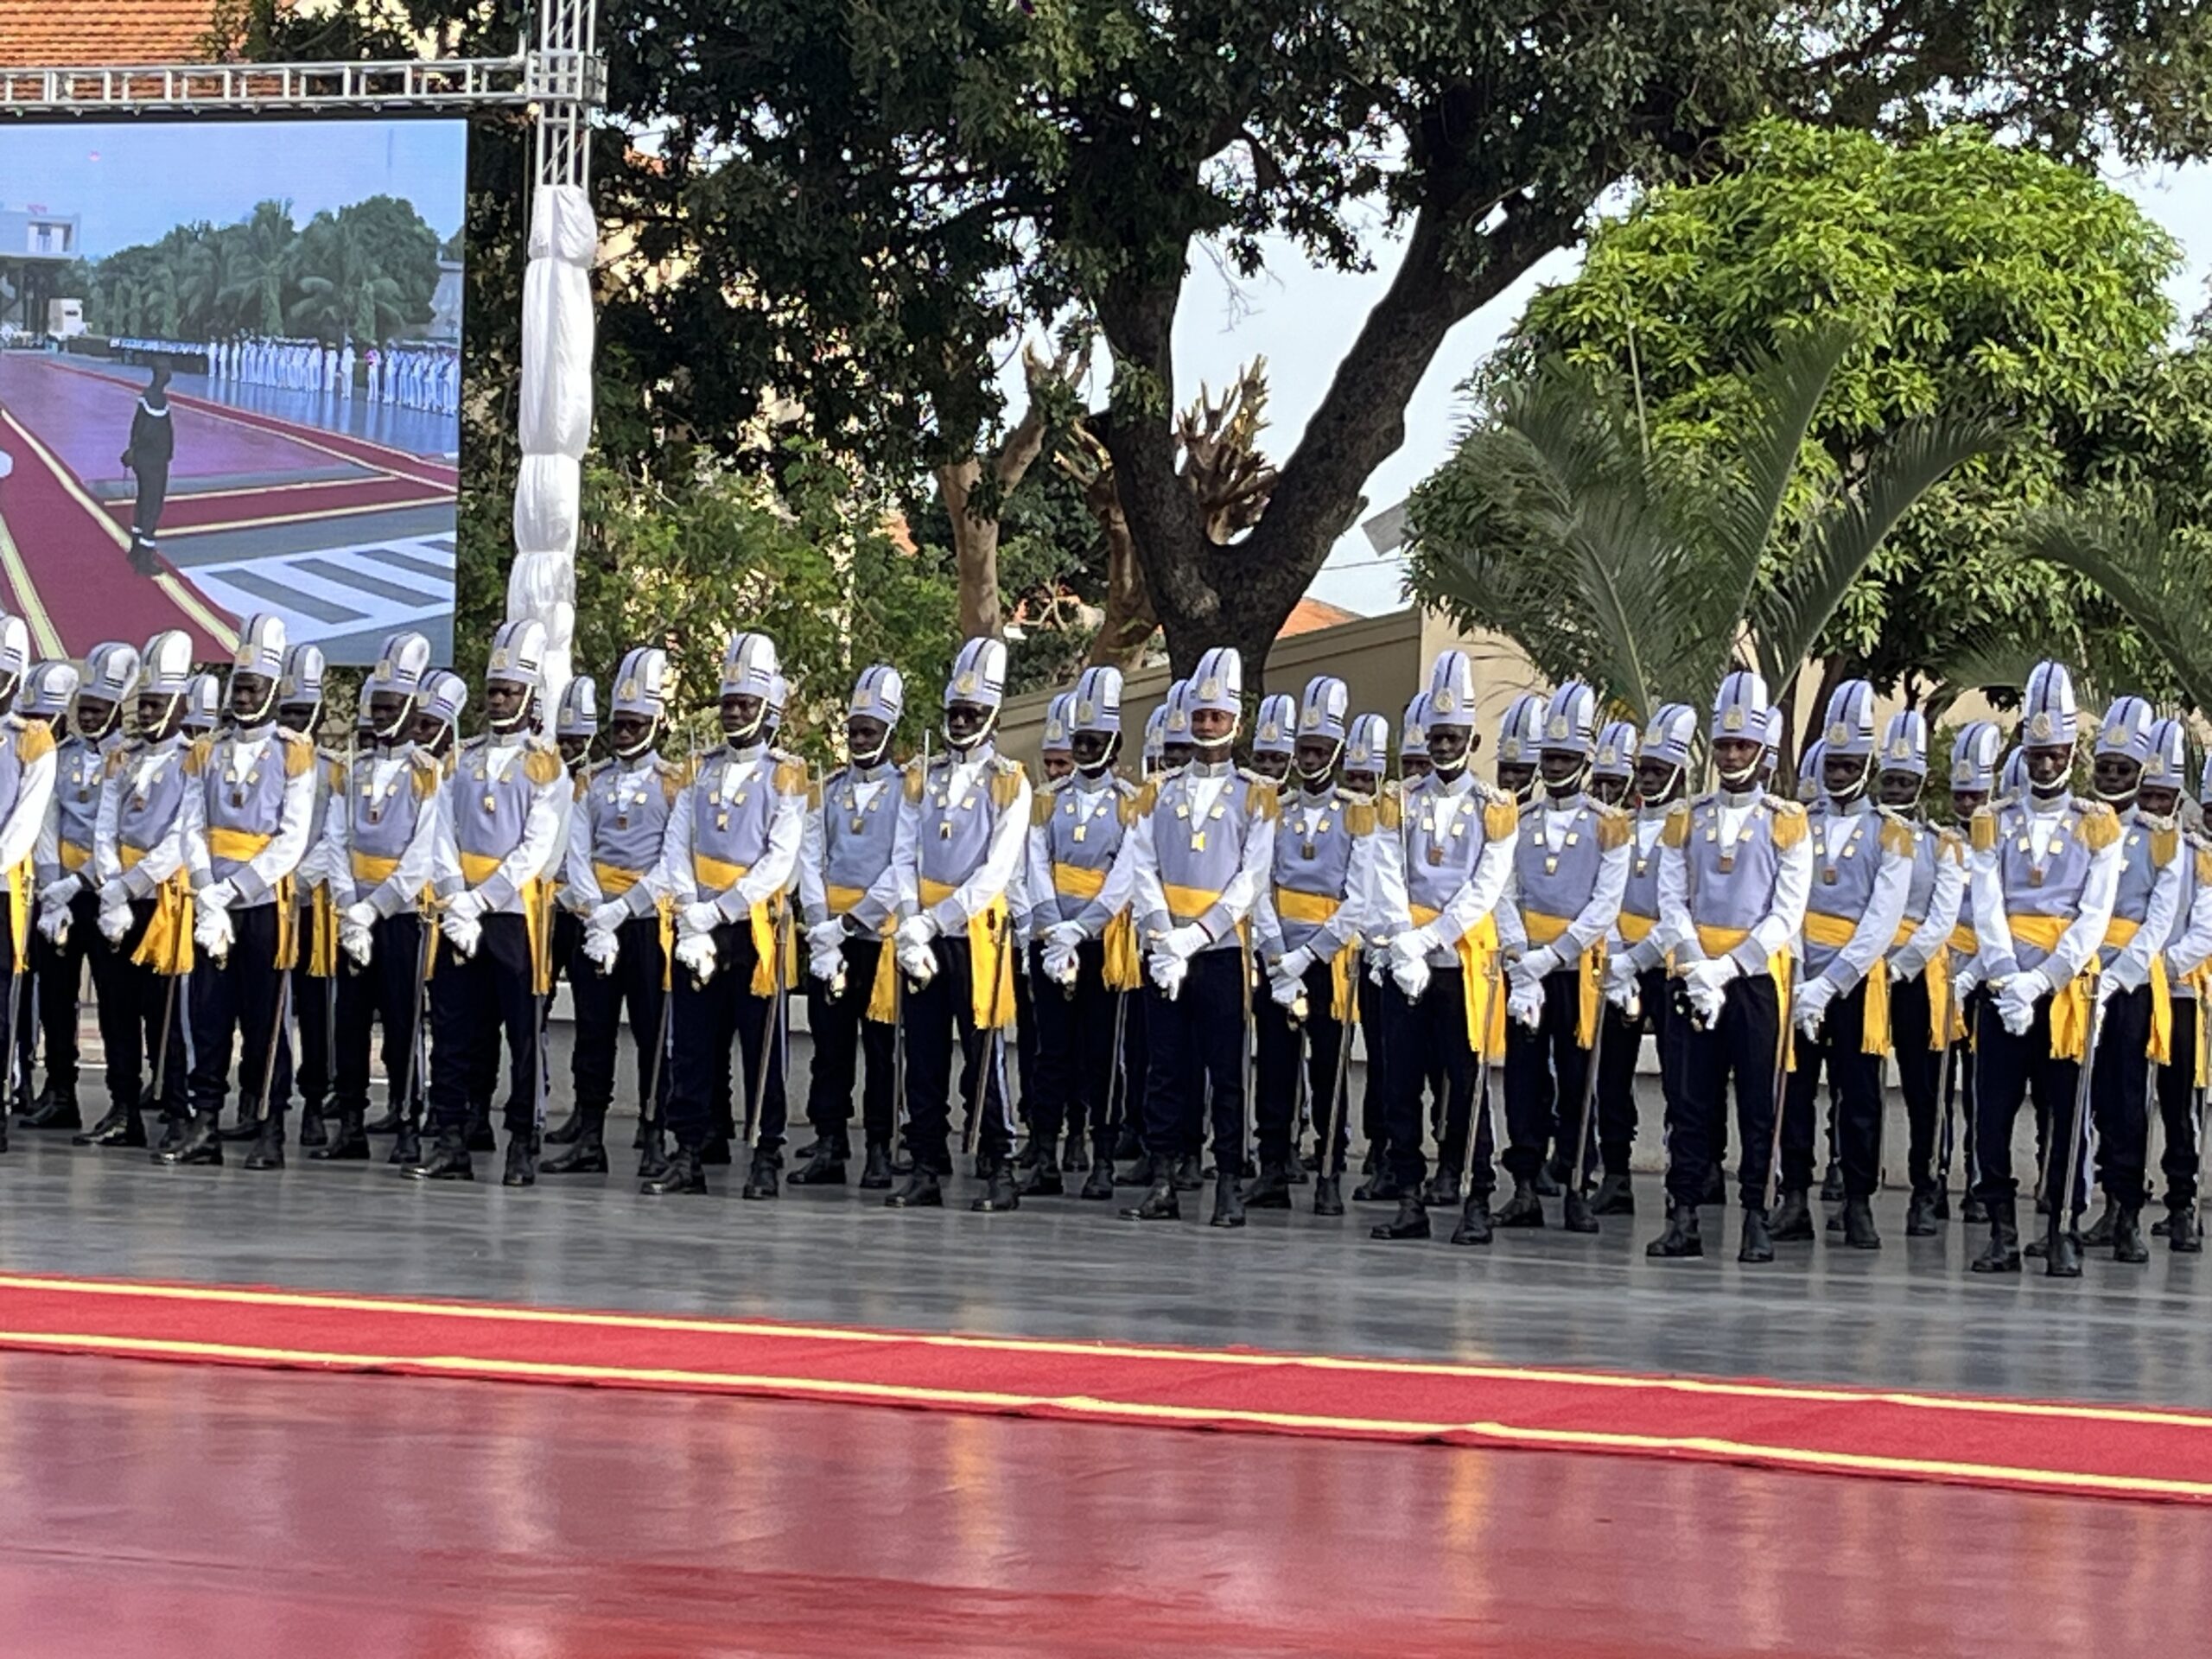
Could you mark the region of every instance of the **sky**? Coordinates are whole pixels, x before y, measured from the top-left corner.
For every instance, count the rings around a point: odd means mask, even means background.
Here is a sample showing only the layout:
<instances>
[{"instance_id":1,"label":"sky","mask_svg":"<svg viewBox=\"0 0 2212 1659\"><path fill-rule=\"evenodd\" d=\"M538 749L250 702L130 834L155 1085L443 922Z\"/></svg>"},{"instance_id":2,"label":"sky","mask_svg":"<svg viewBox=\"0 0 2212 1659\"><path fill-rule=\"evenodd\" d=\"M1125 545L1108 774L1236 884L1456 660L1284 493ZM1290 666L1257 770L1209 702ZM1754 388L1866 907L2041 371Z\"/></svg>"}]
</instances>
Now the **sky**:
<instances>
[{"instance_id":1,"label":"sky","mask_svg":"<svg viewBox=\"0 0 2212 1659\"><path fill-rule=\"evenodd\" d=\"M258 119L236 122L99 123L78 120L61 124L0 123L0 207L35 207L80 218L83 250L96 259L128 246L157 240L175 226L204 220L219 226L241 221L264 199L290 199L296 223L381 193L407 199L442 239L460 226L465 207L466 125L459 120L283 121Z\"/></svg>"},{"instance_id":2,"label":"sky","mask_svg":"<svg viewBox=\"0 0 2212 1659\"><path fill-rule=\"evenodd\" d=\"M1371 306L1389 285L1401 251L1395 246L1377 246L1375 271L1351 274L1313 269L1287 244L1270 246L1268 271L1250 282L1235 283L1210 262L1201 262L1186 281L1173 337L1179 397L1187 404L1202 380L1217 389L1233 379L1255 354L1268 359L1270 426L1262 439L1264 452L1279 460L1290 453ZM1459 388L1506 333L1539 287L1569 278L1580 264L1578 253L1548 255L1519 282L1448 335L1408 410L1406 443L1369 480L1365 518L1398 503L1447 456L1467 410ZM2204 308L2212 270L2212 164L2107 175L2181 243L2184 260L2168 288L2183 321ZM1380 558L1357 525L1337 546L1310 593L1366 615L1401 606L1402 561Z\"/></svg>"}]
</instances>

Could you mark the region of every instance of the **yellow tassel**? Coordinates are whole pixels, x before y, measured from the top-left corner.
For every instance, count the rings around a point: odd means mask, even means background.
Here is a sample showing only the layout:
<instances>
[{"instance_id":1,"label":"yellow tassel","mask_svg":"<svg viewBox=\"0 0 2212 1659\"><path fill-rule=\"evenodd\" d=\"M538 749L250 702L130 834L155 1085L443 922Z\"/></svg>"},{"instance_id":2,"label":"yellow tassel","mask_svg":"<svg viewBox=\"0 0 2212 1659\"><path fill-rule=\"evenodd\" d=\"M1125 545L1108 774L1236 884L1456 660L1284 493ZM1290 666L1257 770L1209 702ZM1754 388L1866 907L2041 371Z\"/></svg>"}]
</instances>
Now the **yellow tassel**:
<instances>
[{"instance_id":1,"label":"yellow tassel","mask_svg":"<svg viewBox=\"0 0 2212 1659\"><path fill-rule=\"evenodd\" d=\"M1627 814L1617 808L1601 806L1598 809L1599 817L1598 840L1601 851L1610 851L1626 845L1631 835L1630 821Z\"/></svg>"},{"instance_id":2,"label":"yellow tassel","mask_svg":"<svg viewBox=\"0 0 2212 1659\"><path fill-rule=\"evenodd\" d=\"M1911 826L1903 819L1885 817L1881 834L1881 844L1884 850L1897 855L1909 858L1914 856L1916 849L1916 836Z\"/></svg>"},{"instance_id":3,"label":"yellow tassel","mask_svg":"<svg viewBox=\"0 0 2212 1659\"><path fill-rule=\"evenodd\" d=\"M2152 842L2153 865L2162 868L2174 861L2179 849L2179 833L2177 828L2170 827L2153 832Z\"/></svg>"},{"instance_id":4,"label":"yellow tassel","mask_svg":"<svg viewBox=\"0 0 2212 1659\"><path fill-rule=\"evenodd\" d=\"M1998 833L1996 816L1990 807L1985 806L1976 810L1970 822L1970 837L1972 849L1977 855L1995 850Z\"/></svg>"},{"instance_id":5,"label":"yellow tassel","mask_svg":"<svg viewBox=\"0 0 2212 1659\"><path fill-rule=\"evenodd\" d=\"M187 752L183 764L183 770L188 776L198 777L204 774L212 758L213 741L211 738L202 736L193 742Z\"/></svg>"},{"instance_id":6,"label":"yellow tassel","mask_svg":"<svg viewBox=\"0 0 2212 1659\"><path fill-rule=\"evenodd\" d=\"M2094 853L2113 845L2120 838L2120 828L2116 814L2113 809L2101 802L2084 804L2079 831L2082 842Z\"/></svg>"},{"instance_id":7,"label":"yellow tassel","mask_svg":"<svg viewBox=\"0 0 2212 1659\"><path fill-rule=\"evenodd\" d=\"M1027 779L1026 770L1017 762L1003 761L994 775L991 784L991 795L995 804L1002 810L1011 806L1017 801Z\"/></svg>"},{"instance_id":8,"label":"yellow tassel","mask_svg":"<svg viewBox=\"0 0 2212 1659\"><path fill-rule=\"evenodd\" d=\"M808 767L804 761L793 759L783 761L778 766L773 776L773 786L778 792L787 797L804 795L810 787Z\"/></svg>"},{"instance_id":9,"label":"yellow tassel","mask_svg":"<svg viewBox=\"0 0 2212 1659\"><path fill-rule=\"evenodd\" d=\"M1486 802L1484 809L1483 818L1485 838L1491 841L1501 840L1515 833L1518 827L1518 804L1510 795Z\"/></svg>"},{"instance_id":10,"label":"yellow tassel","mask_svg":"<svg viewBox=\"0 0 2212 1659\"><path fill-rule=\"evenodd\" d=\"M1787 851L1803 841L1808 832L1808 819L1802 806L1797 803L1777 801L1771 837L1777 849Z\"/></svg>"},{"instance_id":11,"label":"yellow tassel","mask_svg":"<svg viewBox=\"0 0 2212 1659\"><path fill-rule=\"evenodd\" d=\"M923 798L925 791L926 783L923 762L918 759L909 763L905 771L903 786L906 801L918 804Z\"/></svg>"},{"instance_id":12,"label":"yellow tassel","mask_svg":"<svg viewBox=\"0 0 2212 1659\"><path fill-rule=\"evenodd\" d=\"M1280 818L1280 798L1274 784L1261 779L1255 779L1248 786L1245 805L1248 815L1267 822L1274 822Z\"/></svg>"},{"instance_id":13,"label":"yellow tassel","mask_svg":"<svg viewBox=\"0 0 2212 1659\"><path fill-rule=\"evenodd\" d=\"M1369 802L1353 802L1345 808L1344 823L1349 834L1357 838L1363 838L1374 834L1377 819L1377 810L1375 804Z\"/></svg>"},{"instance_id":14,"label":"yellow tassel","mask_svg":"<svg viewBox=\"0 0 2212 1659\"><path fill-rule=\"evenodd\" d=\"M45 721L41 720L28 725L16 736L16 751L19 762L28 765L54 751L54 742L52 728Z\"/></svg>"},{"instance_id":15,"label":"yellow tassel","mask_svg":"<svg viewBox=\"0 0 2212 1659\"><path fill-rule=\"evenodd\" d=\"M1687 804L1678 803L1669 811L1662 825L1661 838L1663 844L1669 848L1680 849L1687 845L1690 827L1690 812Z\"/></svg>"},{"instance_id":16,"label":"yellow tassel","mask_svg":"<svg viewBox=\"0 0 2212 1659\"><path fill-rule=\"evenodd\" d=\"M1386 782L1376 804L1379 827L1395 832L1402 827L1403 819L1402 796L1395 785Z\"/></svg>"},{"instance_id":17,"label":"yellow tassel","mask_svg":"<svg viewBox=\"0 0 2212 1659\"><path fill-rule=\"evenodd\" d=\"M551 784L561 776L563 769L557 750L550 747L533 743L527 751L524 762L524 774L528 781L535 786L543 787Z\"/></svg>"},{"instance_id":18,"label":"yellow tassel","mask_svg":"<svg viewBox=\"0 0 2212 1659\"><path fill-rule=\"evenodd\" d=\"M316 756L311 741L303 736L284 732L284 766L287 778L297 778L306 774L313 769Z\"/></svg>"},{"instance_id":19,"label":"yellow tassel","mask_svg":"<svg viewBox=\"0 0 2212 1659\"><path fill-rule=\"evenodd\" d=\"M1159 796L1158 779L1148 779L1141 786L1133 804L1133 817L1147 817L1155 807Z\"/></svg>"},{"instance_id":20,"label":"yellow tassel","mask_svg":"<svg viewBox=\"0 0 2212 1659\"><path fill-rule=\"evenodd\" d=\"M1048 785L1037 791L1033 797L1032 823L1033 828L1041 828L1050 823L1057 806L1057 792Z\"/></svg>"}]
</instances>

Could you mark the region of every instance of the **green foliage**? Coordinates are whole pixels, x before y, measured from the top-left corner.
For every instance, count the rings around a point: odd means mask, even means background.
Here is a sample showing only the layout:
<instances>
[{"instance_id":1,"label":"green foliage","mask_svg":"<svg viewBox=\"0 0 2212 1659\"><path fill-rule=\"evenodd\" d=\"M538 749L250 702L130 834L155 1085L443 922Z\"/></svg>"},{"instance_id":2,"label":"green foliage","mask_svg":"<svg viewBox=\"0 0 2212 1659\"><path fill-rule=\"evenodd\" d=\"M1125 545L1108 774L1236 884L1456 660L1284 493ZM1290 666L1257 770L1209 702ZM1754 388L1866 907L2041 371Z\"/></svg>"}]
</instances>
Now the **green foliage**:
<instances>
[{"instance_id":1,"label":"green foliage","mask_svg":"<svg viewBox=\"0 0 2212 1659\"><path fill-rule=\"evenodd\" d=\"M1936 414L2001 416L2020 428L2018 442L1959 469L1907 513L1832 619L1820 647L1883 685L1936 674L1988 637L2042 632L2053 615L2078 615L2096 677L2118 683L2156 683L2157 660L2084 579L2009 556L2013 516L2126 466L2145 422L2185 418L2147 404L2144 389L2172 319L2159 287L2176 258L2171 240L2126 197L2084 173L1960 127L1902 148L1865 135L1766 120L1729 142L1730 169L1707 181L1654 191L1593 234L1582 273L1534 301L1504 365L1554 352L1634 382L1656 445L1700 453L1727 445L1744 416L1745 362L1807 328L1843 324L1856 334L1814 419L1800 492L1858 480L1873 444L1906 422Z\"/></svg>"},{"instance_id":2,"label":"green foliage","mask_svg":"<svg viewBox=\"0 0 2212 1659\"><path fill-rule=\"evenodd\" d=\"M2161 509L2151 488L2113 486L2085 499L2030 514L2019 531L2019 548L2029 558L2081 575L2096 584L2158 651L2183 699L2198 712L2212 709L2212 613L2208 613L2204 596L2212 591L2212 531L2204 524L2201 502L2195 504L2195 523L2183 524Z\"/></svg>"}]
</instances>

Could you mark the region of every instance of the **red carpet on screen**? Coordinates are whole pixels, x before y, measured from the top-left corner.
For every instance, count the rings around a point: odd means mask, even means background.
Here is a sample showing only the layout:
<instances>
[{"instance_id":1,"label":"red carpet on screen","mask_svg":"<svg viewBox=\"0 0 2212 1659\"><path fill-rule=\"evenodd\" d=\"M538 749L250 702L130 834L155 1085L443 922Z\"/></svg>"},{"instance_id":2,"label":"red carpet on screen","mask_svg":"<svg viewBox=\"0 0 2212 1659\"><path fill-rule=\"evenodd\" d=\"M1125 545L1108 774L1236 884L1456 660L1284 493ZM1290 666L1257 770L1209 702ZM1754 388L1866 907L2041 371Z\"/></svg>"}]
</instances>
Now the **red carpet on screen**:
<instances>
[{"instance_id":1,"label":"red carpet on screen","mask_svg":"<svg viewBox=\"0 0 2212 1659\"><path fill-rule=\"evenodd\" d=\"M2183 1503L2212 1503L2212 1413L1840 1389L1758 1381L1630 1376L1546 1369L887 1331L387 1299L286 1290L0 1275L0 1348L223 1364L717 1393L1198 1429L1551 1450L1728 1462L1776 1468Z\"/></svg>"}]
</instances>

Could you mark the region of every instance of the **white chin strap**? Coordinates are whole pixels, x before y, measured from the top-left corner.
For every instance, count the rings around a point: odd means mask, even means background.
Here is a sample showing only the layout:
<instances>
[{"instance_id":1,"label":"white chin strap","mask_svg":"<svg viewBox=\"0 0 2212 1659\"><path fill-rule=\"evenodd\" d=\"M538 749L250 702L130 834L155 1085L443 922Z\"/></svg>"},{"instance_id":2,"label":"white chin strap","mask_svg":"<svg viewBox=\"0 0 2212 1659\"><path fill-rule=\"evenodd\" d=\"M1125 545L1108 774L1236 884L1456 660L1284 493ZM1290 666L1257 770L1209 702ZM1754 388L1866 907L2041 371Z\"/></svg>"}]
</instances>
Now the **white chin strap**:
<instances>
[{"instance_id":1,"label":"white chin strap","mask_svg":"<svg viewBox=\"0 0 2212 1659\"><path fill-rule=\"evenodd\" d=\"M880 763L889 748L892 737L891 730L887 724L882 740L870 751L864 753L851 747L848 738L849 759L852 765L863 770L871 769Z\"/></svg>"},{"instance_id":2,"label":"white chin strap","mask_svg":"<svg viewBox=\"0 0 2212 1659\"><path fill-rule=\"evenodd\" d=\"M276 709L278 682L270 677L267 692L258 708L250 715L240 715L233 712L233 718L238 726L245 728L257 727L273 719Z\"/></svg>"},{"instance_id":3,"label":"white chin strap","mask_svg":"<svg viewBox=\"0 0 2212 1659\"><path fill-rule=\"evenodd\" d=\"M1109 734L1109 741L1102 758L1096 765L1088 766L1078 764L1077 770L1086 778L1095 779L1109 772L1119 757L1121 741L1118 734Z\"/></svg>"},{"instance_id":4,"label":"white chin strap","mask_svg":"<svg viewBox=\"0 0 2212 1659\"><path fill-rule=\"evenodd\" d=\"M412 695L403 699L400 713L389 727L379 727L372 720L370 728L372 737L380 742L390 743L398 741L411 725L416 713L417 701Z\"/></svg>"},{"instance_id":5,"label":"white chin strap","mask_svg":"<svg viewBox=\"0 0 2212 1659\"><path fill-rule=\"evenodd\" d=\"M1591 774L1592 762L1585 756L1575 772L1556 783L1543 781L1540 771L1537 781L1539 785L1554 799L1565 800L1584 791Z\"/></svg>"},{"instance_id":6,"label":"white chin strap","mask_svg":"<svg viewBox=\"0 0 2212 1659\"><path fill-rule=\"evenodd\" d=\"M1853 782L1841 790L1828 789L1823 778L1821 787L1829 798L1838 804L1848 804L1865 793L1868 784L1869 767L1862 766Z\"/></svg>"},{"instance_id":7,"label":"white chin strap","mask_svg":"<svg viewBox=\"0 0 2212 1659\"><path fill-rule=\"evenodd\" d=\"M940 729L948 745L954 749L963 753L988 741L995 731L999 717L999 709L992 709L988 712L986 719L975 733L964 738L955 738L947 721Z\"/></svg>"},{"instance_id":8,"label":"white chin strap","mask_svg":"<svg viewBox=\"0 0 2212 1659\"><path fill-rule=\"evenodd\" d=\"M1335 740L1328 761L1317 770L1311 770L1297 766L1294 753L1294 767L1301 781L1316 784L1325 782L1335 770L1343 754L1345 741L1340 738Z\"/></svg>"}]
</instances>

